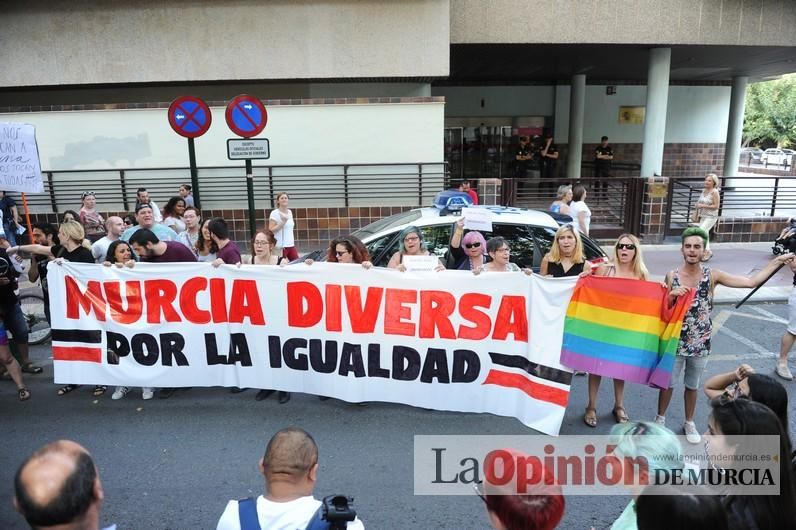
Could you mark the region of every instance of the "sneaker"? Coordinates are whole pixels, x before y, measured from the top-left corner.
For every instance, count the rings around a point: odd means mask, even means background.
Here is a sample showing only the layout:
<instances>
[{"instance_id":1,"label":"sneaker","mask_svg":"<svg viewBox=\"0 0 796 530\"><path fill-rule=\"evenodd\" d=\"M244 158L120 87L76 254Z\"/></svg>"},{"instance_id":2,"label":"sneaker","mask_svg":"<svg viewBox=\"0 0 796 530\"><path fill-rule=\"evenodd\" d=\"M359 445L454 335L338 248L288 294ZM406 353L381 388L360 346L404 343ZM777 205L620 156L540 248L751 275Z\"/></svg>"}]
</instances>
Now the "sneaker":
<instances>
[{"instance_id":1,"label":"sneaker","mask_svg":"<svg viewBox=\"0 0 796 530\"><path fill-rule=\"evenodd\" d=\"M788 366L787 362L778 362L776 368L776 372L778 376L786 380L791 381L793 380L793 376Z\"/></svg>"},{"instance_id":2,"label":"sneaker","mask_svg":"<svg viewBox=\"0 0 796 530\"><path fill-rule=\"evenodd\" d=\"M665 417L660 415L656 415L654 422L657 424L664 426L665 426Z\"/></svg>"},{"instance_id":3,"label":"sneaker","mask_svg":"<svg viewBox=\"0 0 796 530\"><path fill-rule=\"evenodd\" d=\"M149 400L153 398L154 396L154 392L152 388L145 387L143 388L142 389L142 399L145 400Z\"/></svg>"},{"instance_id":4,"label":"sneaker","mask_svg":"<svg viewBox=\"0 0 796 530\"><path fill-rule=\"evenodd\" d=\"M692 444L699 444L701 441L701 436L696 427L694 421L686 421L684 424L684 430L686 437L687 441Z\"/></svg>"},{"instance_id":5,"label":"sneaker","mask_svg":"<svg viewBox=\"0 0 796 530\"><path fill-rule=\"evenodd\" d=\"M129 388L125 386L118 386L114 391L111 397L112 400L118 400L124 398L129 391Z\"/></svg>"}]
</instances>

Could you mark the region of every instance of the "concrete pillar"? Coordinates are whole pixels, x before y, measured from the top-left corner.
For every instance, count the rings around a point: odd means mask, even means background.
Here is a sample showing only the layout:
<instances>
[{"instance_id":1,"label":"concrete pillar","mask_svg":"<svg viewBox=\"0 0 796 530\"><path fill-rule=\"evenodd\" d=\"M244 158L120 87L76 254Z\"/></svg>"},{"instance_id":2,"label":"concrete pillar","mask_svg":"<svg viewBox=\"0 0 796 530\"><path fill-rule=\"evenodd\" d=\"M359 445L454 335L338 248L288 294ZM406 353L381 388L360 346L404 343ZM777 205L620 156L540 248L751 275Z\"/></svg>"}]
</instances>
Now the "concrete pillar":
<instances>
[{"instance_id":1,"label":"concrete pillar","mask_svg":"<svg viewBox=\"0 0 796 530\"><path fill-rule=\"evenodd\" d=\"M742 140L742 131L745 108L745 99L749 78L746 76L733 77L726 144L723 171L723 176L735 176L738 170L740 151Z\"/></svg>"},{"instance_id":2,"label":"concrete pillar","mask_svg":"<svg viewBox=\"0 0 796 530\"><path fill-rule=\"evenodd\" d=\"M570 109L568 139L567 167L566 174L567 178L574 180L580 179L581 175L582 152L583 136L583 129L585 106L585 96L586 76L582 74L572 76L570 99Z\"/></svg>"},{"instance_id":3,"label":"concrete pillar","mask_svg":"<svg viewBox=\"0 0 796 530\"><path fill-rule=\"evenodd\" d=\"M657 174L662 176L662 168L666 123L671 57L671 48L654 48L650 52L648 75L646 106L640 177L647 178Z\"/></svg>"}]
</instances>

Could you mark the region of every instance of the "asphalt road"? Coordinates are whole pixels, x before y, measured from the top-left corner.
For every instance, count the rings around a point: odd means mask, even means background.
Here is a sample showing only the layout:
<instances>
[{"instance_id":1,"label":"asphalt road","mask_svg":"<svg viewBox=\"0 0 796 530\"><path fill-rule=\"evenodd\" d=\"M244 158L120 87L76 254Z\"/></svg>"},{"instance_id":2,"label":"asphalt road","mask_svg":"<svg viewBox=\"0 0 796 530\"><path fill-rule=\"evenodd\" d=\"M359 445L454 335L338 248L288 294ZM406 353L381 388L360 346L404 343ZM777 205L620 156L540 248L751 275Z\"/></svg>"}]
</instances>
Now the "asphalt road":
<instances>
[{"instance_id":1,"label":"asphalt road","mask_svg":"<svg viewBox=\"0 0 796 530\"><path fill-rule=\"evenodd\" d=\"M99 467L106 499L102 514L102 524L118 523L120 529L213 529L228 499L260 494L264 485L255 467L270 434L287 425L299 425L313 434L320 447L320 470L316 496L342 492L355 497L355 506L368 529L426 528L474 529L489 528L482 503L474 496L413 496L412 467L413 434L535 434L513 419L483 414L446 413L390 404L351 405L333 399L322 403L315 396L295 395L290 403L281 406L273 399L255 403L253 390L236 396L222 389L195 389L164 400L142 401L137 390L121 401L112 401L109 393L95 400L86 386L64 397L57 397L48 347L36 347L31 356L45 366L45 374L27 377L34 398L26 403L18 403L12 382L0 380L0 430L4 446L0 454L0 529L24 528L23 520L12 509L13 474L21 461L34 449L56 438L73 438L90 449ZM714 353L707 367L708 374L730 371L740 362L747 362L762 373L771 373L788 306L782 303L744 306L739 312L721 304L713 315L718 329L714 337ZM562 529L607 528L626 506L629 496L608 497L568 497ZM611 427L612 386L606 382L601 386L598 427L594 431L581 422L586 400L586 377L576 377L561 434L606 434ZM626 400L629 417L647 420L654 418L657 392L637 385L627 385ZM667 417L669 426L677 431L683 423L682 398L678 390ZM696 421L700 430L706 427L708 405L700 398ZM795 383L785 383L793 404ZM790 432L794 432L792 405Z\"/></svg>"}]
</instances>

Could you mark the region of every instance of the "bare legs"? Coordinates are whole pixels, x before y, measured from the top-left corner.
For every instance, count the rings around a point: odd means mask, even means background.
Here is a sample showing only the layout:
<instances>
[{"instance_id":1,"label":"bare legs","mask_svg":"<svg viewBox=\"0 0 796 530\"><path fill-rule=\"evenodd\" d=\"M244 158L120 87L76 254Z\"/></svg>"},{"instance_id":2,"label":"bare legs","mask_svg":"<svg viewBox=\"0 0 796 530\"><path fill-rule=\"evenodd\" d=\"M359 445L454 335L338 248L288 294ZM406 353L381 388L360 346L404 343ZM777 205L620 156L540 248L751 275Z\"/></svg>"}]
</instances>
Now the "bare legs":
<instances>
[{"instance_id":1,"label":"bare legs","mask_svg":"<svg viewBox=\"0 0 796 530\"><path fill-rule=\"evenodd\" d=\"M625 380L613 379L614 391L615 397L614 414L618 421L622 418L626 418L627 416L624 410L624 405L623 401ZM588 374L588 399L587 412L592 410L596 411L598 390L601 382L601 376L592 374Z\"/></svg>"}]
</instances>

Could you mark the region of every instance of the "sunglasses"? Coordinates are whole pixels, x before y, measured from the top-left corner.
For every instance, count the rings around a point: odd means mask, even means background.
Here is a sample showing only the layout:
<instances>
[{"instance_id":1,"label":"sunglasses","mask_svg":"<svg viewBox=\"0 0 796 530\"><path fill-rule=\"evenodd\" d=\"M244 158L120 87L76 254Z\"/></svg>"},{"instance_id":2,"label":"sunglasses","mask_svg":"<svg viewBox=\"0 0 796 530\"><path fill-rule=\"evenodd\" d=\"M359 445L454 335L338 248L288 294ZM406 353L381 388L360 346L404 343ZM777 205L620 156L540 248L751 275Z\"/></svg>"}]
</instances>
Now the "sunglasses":
<instances>
[{"instance_id":1,"label":"sunglasses","mask_svg":"<svg viewBox=\"0 0 796 530\"><path fill-rule=\"evenodd\" d=\"M631 244L619 243L621 244L617 244L616 248L618 249L635 250L636 248L635 244Z\"/></svg>"},{"instance_id":2,"label":"sunglasses","mask_svg":"<svg viewBox=\"0 0 796 530\"><path fill-rule=\"evenodd\" d=\"M473 243L468 243L464 245L467 249L475 248L479 248L481 245L481 243L479 242L475 242Z\"/></svg>"},{"instance_id":3,"label":"sunglasses","mask_svg":"<svg viewBox=\"0 0 796 530\"><path fill-rule=\"evenodd\" d=\"M88 192L83 192L81 198L84 198L88 196L96 196L95 192L91 191L86 191Z\"/></svg>"},{"instance_id":4,"label":"sunglasses","mask_svg":"<svg viewBox=\"0 0 796 530\"><path fill-rule=\"evenodd\" d=\"M347 251L335 251L336 256L339 257L340 257L350 252L346 250Z\"/></svg>"}]
</instances>

